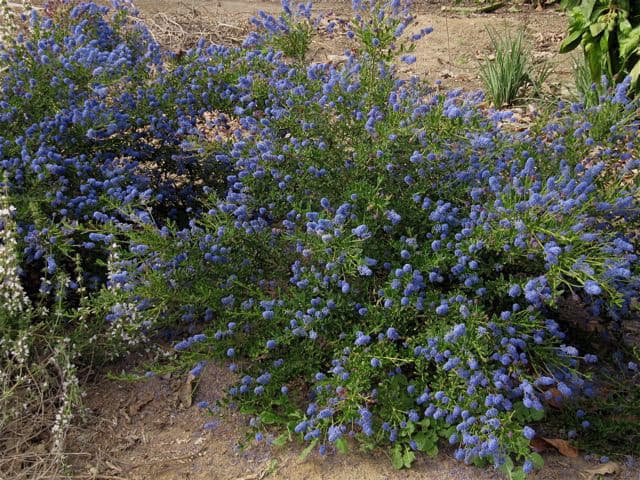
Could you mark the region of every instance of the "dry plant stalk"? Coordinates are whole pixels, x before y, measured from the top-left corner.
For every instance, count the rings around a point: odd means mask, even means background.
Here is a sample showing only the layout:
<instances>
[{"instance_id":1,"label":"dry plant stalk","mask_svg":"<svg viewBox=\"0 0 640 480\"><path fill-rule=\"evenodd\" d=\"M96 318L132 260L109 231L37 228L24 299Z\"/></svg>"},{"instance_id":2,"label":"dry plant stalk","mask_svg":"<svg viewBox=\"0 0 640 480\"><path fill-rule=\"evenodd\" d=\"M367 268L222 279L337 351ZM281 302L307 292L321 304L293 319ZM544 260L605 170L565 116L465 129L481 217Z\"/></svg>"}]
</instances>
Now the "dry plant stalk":
<instances>
[{"instance_id":1,"label":"dry plant stalk","mask_svg":"<svg viewBox=\"0 0 640 480\"><path fill-rule=\"evenodd\" d=\"M219 15L217 11L211 16L205 15L192 6L181 3L180 9L170 14L160 12L143 18L144 22L155 40L165 47L178 52L186 50L196 45L199 40L203 38L206 42L227 45L240 45L246 32L246 27L224 22L217 19Z\"/></svg>"}]
</instances>

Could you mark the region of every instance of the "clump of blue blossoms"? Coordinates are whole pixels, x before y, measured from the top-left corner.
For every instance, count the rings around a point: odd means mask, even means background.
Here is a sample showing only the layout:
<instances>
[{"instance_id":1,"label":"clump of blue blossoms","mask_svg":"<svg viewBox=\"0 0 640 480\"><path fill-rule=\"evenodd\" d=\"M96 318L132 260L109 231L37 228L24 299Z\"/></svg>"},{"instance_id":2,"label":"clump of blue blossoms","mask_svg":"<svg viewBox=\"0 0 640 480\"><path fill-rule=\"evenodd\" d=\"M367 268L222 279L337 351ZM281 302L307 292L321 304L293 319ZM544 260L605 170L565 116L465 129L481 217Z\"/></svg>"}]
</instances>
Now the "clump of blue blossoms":
<instances>
[{"instance_id":1,"label":"clump of blue blossoms","mask_svg":"<svg viewBox=\"0 0 640 480\"><path fill-rule=\"evenodd\" d=\"M350 438L367 446L388 446L395 467L410 466L419 451L435 456L441 444L453 444L456 459L529 473L542 460L529 446L551 404L593 396L598 385L590 379L597 357L576 340L561 311L567 298L610 326L612 336L635 311L638 293L638 105L618 89L593 108L560 103L555 110L523 132L510 112L485 109L482 93L436 92L419 79L399 77L396 61L413 62L412 47L431 30L415 30L407 6L394 0L387 3L357 1L346 34L355 42L343 65L304 62L314 21L310 4L294 10L286 3L282 18L259 15L255 32L240 49L199 43L179 58L156 44L144 26L131 20L127 5L64 4L63 14L25 18L25 33L3 47L0 153L18 220L26 292L45 303L64 296L71 307L83 302L72 281L56 292L49 279L73 268L69 255L81 255L83 283L89 285L92 313L120 326L123 337L168 338L173 350L192 361L196 377L212 357L228 362L239 383L229 390L230 400L255 417L256 439L268 437L264 431L279 425L322 452L347 450Z\"/></svg>"}]
</instances>

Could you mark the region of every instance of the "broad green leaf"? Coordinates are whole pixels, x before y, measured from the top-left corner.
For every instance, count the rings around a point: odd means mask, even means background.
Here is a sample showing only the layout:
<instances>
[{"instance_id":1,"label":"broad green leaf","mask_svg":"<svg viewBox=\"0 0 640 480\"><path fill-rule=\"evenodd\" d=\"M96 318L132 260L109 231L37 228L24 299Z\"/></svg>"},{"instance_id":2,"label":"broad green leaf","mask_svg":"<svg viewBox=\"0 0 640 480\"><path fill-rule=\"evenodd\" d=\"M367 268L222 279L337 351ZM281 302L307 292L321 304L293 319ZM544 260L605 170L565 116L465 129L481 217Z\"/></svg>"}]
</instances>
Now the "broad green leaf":
<instances>
[{"instance_id":1,"label":"broad green leaf","mask_svg":"<svg viewBox=\"0 0 640 480\"><path fill-rule=\"evenodd\" d=\"M508 475L510 475L510 473L513 469L514 468L514 464L511 458L507 456L505 462L501 467L500 470L501 470Z\"/></svg>"},{"instance_id":2,"label":"broad green leaf","mask_svg":"<svg viewBox=\"0 0 640 480\"><path fill-rule=\"evenodd\" d=\"M281 421L281 418L276 414L270 411L263 411L259 416L261 423L266 424L264 425L269 425L277 423Z\"/></svg>"},{"instance_id":3,"label":"broad green leaf","mask_svg":"<svg viewBox=\"0 0 640 480\"><path fill-rule=\"evenodd\" d=\"M595 81L599 81L602 73L602 55L600 47L598 43L593 42L588 44L585 46L586 58L591 74L592 80Z\"/></svg>"},{"instance_id":4,"label":"broad green leaf","mask_svg":"<svg viewBox=\"0 0 640 480\"><path fill-rule=\"evenodd\" d=\"M425 448L424 452L428 455L432 457L436 457L439 451L439 450L436 443L435 442Z\"/></svg>"},{"instance_id":5,"label":"broad green leaf","mask_svg":"<svg viewBox=\"0 0 640 480\"><path fill-rule=\"evenodd\" d=\"M533 452L530 456L530 459L536 469L541 469L544 465L544 460L542 456L537 453Z\"/></svg>"},{"instance_id":6,"label":"broad green leaf","mask_svg":"<svg viewBox=\"0 0 640 480\"><path fill-rule=\"evenodd\" d=\"M585 18L587 19L591 18L596 1L597 0L583 0L581 7Z\"/></svg>"},{"instance_id":7,"label":"broad green leaf","mask_svg":"<svg viewBox=\"0 0 640 480\"><path fill-rule=\"evenodd\" d=\"M607 26L605 23L601 22L595 22L597 23L592 23L589 27L590 32L593 37L597 37L606 27Z\"/></svg>"},{"instance_id":8,"label":"broad green leaf","mask_svg":"<svg viewBox=\"0 0 640 480\"><path fill-rule=\"evenodd\" d=\"M619 35L620 56L625 59L631 55L640 45L640 25L625 34Z\"/></svg>"},{"instance_id":9,"label":"broad green leaf","mask_svg":"<svg viewBox=\"0 0 640 480\"><path fill-rule=\"evenodd\" d=\"M407 435L409 436L413 434L416 428L414 423L412 422L408 422L406 428L404 429L405 435Z\"/></svg>"},{"instance_id":10,"label":"broad green leaf","mask_svg":"<svg viewBox=\"0 0 640 480\"><path fill-rule=\"evenodd\" d=\"M406 448L403 457L403 463L406 468L410 468L412 464L416 457L415 453L410 449Z\"/></svg>"},{"instance_id":11,"label":"broad green leaf","mask_svg":"<svg viewBox=\"0 0 640 480\"><path fill-rule=\"evenodd\" d=\"M637 84L640 78L640 61L638 61L632 69L631 68L630 74L632 78L632 82L634 86Z\"/></svg>"},{"instance_id":12,"label":"broad green leaf","mask_svg":"<svg viewBox=\"0 0 640 480\"><path fill-rule=\"evenodd\" d=\"M561 44L559 49L560 53L566 53L571 51L577 47L580 43L582 36L582 31L574 31L565 38Z\"/></svg>"},{"instance_id":13,"label":"broad green leaf","mask_svg":"<svg viewBox=\"0 0 640 480\"><path fill-rule=\"evenodd\" d=\"M542 420L545 416L545 411L543 410L533 409L529 409L529 414L530 418L534 421L538 421Z\"/></svg>"},{"instance_id":14,"label":"broad green leaf","mask_svg":"<svg viewBox=\"0 0 640 480\"><path fill-rule=\"evenodd\" d=\"M628 33L632 30L632 26L628 19L624 19L619 22L619 31L625 34Z\"/></svg>"},{"instance_id":15,"label":"broad green leaf","mask_svg":"<svg viewBox=\"0 0 640 480\"><path fill-rule=\"evenodd\" d=\"M403 468L404 464L404 462L400 444L396 444L392 450L391 451L391 460L393 467L399 470L399 469Z\"/></svg>"},{"instance_id":16,"label":"broad green leaf","mask_svg":"<svg viewBox=\"0 0 640 480\"><path fill-rule=\"evenodd\" d=\"M282 434L272 441L271 444L275 446L284 446L288 439L288 435L286 434Z\"/></svg>"},{"instance_id":17,"label":"broad green leaf","mask_svg":"<svg viewBox=\"0 0 640 480\"><path fill-rule=\"evenodd\" d=\"M615 73L617 73L617 68L615 67L617 63L617 58L615 58L615 51L612 51L612 45L609 44L609 40L610 36L608 30L605 30L600 38L599 44L601 53L600 64L606 69L606 73L609 78L614 78Z\"/></svg>"},{"instance_id":18,"label":"broad green leaf","mask_svg":"<svg viewBox=\"0 0 640 480\"><path fill-rule=\"evenodd\" d=\"M413 438L417 446L420 451L426 451L431 445L435 444L435 438L430 435L424 432L416 434Z\"/></svg>"},{"instance_id":19,"label":"broad green leaf","mask_svg":"<svg viewBox=\"0 0 640 480\"><path fill-rule=\"evenodd\" d=\"M318 438L316 438L312 440L312 441L301 453L299 457L300 460L305 460L316 446L318 442Z\"/></svg>"},{"instance_id":20,"label":"broad green leaf","mask_svg":"<svg viewBox=\"0 0 640 480\"><path fill-rule=\"evenodd\" d=\"M611 9L607 6L602 6L597 8L592 12L591 18L595 21L598 21L604 17L607 16Z\"/></svg>"},{"instance_id":21,"label":"broad green leaf","mask_svg":"<svg viewBox=\"0 0 640 480\"><path fill-rule=\"evenodd\" d=\"M511 480L524 480L526 479L526 475L521 467L519 467L511 472L510 476Z\"/></svg>"},{"instance_id":22,"label":"broad green leaf","mask_svg":"<svg viewBox=\"0 0 640 480\"><path fill-rule=\"evenodd\" d=\"M348 453L349 448L348 447L347 441L342 437L341 437L336 440L335 445L337 449L341 454L345 454Z\"/></svg>"}]
</instances>

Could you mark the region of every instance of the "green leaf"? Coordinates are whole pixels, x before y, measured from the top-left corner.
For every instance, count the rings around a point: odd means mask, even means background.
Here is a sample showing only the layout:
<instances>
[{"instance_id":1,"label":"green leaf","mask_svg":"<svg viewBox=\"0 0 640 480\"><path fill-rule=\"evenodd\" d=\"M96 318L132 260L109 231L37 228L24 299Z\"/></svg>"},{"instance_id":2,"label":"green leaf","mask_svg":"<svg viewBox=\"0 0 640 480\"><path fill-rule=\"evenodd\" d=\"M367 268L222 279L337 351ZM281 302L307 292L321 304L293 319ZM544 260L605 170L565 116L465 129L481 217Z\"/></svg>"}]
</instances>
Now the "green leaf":
<instances>
[{"instance_id":1,"label":"green leaf","mask_svg":"<svg viewBox=\"0 0 640 480\"><path fill-rule=\"evenodd\" d=\"M427 446L424 451L426 454L432 457L436 457L439 452L439 450L436 443L432 443L431 445Z\"/></svg>"},{"instance_id":2,"label":"green leaf","mask_svg":"<svg viewBox=\"0 0 640 480\"><path fill-rule=\"evenodd\" d=\"M285 445L288 439L288 435L286 434L282 434L272 441L271 444L275 446L281 446Z\"/></svg>"},{"instance_id":3,"label":"green leaf","mask_svg":"<svg viewBox=\"0 0 640 480\"><path fill-rule=\"evenodd\" d=\"M620 55L624 60L631 55L640 45L640 25L629 32L625 34L619 35L619 41Z\"/></svg>"},{"instance_id":4,"label":"green leaf","mask_svg":"<svg viewBox=\"0 0 640 480\"><path fill-rule=\"evenodd\" d=\"M581 7L585 18L588 19L591 17L596 1L597 0L583 0Z\"/></svg>"},{"instance_id":5,"label":"green leaf","mask_svg":"<svg viewBox=\"0 0 640 480\"><path fill-rule=\"evenodd\" d=\"M269 425L278 423L282 420L281 419L278 415L270 411L263 411L259 417L262 424Z\"/></svg>"},{"instance_id":6,"label":"green leaf","mask_svg":"<svg viewBox=\"0 0 640 480\"><path fill-rule=\"evenodd\" d=\"M510 480L512 477L512 473L514 466L513 462L510 457L507 456L505 461L500 468L500 469Z\"/></svg>"},{"instance_id":7,"label":"green leaf","mask_svg":"<svg viewBox=\"0 0 640 480\"><path fill-rule=\"evenodd\" d=\"M593 37L597 37L606 27L607 26L605 23L601 22L595 22L597 23L592 23L589 27L590 32Z\"/></svg>"},{"instance_id":8,"label":"green leaf","mask_svg":"<svg viewBox=\"0 0 640 480\"><path fill-rule=\"evenodd\" d=\"M583 31L574 31L567 36L563 41L560 46L559 53L567 53L575 49L580 43Z\"/></svg>"},{"instance_id":9,"label":"green leaf","mask_svg":"<svg viewBox=\"0 0 640 480\"><path fill-rule=\"evenodd\" d=\"M512 471L510 475L510 479L513 480L524 480L526 479L526 475L522 468L521 467L514 470Z\"/></svg>"},{"instance_id":10,"label":"green leaf","mask_svg":"<svg viewBox=\"0 0 640 480\"><path fill-rule=\"evenodd\" d=\"M407 422L407 425L403 431L403 436L410 436L414 433L415 429L416 428L414 423L412 422Z\"/></svg>"},{"instance_id":11,"label":"green leaf","mask_svg":"<svg viewBox=\"0 0 640 480\"><path fill-rule=\"evenodd\" d=\"M544 460L542 456L537 453L533 452L534 453L531 453L529 457L531 461L536 469L541 469L544 465Z\"/></svg>"},{"instance_id":12,"label":"green leaf","mask_svg":"<svg viewBox=\"0 0 640 480\"><path fill-rule=\"evenodd\" d=\"M392 466L396 469L402 469L404 465L404 461L402 453L400 444L396 444L392 450L391 451L391 458Z\"/></svg>"},{"instance_id":13,"label":"green leaf","mask_svg":"<svg viewBox=\"0 0 640 480\"><path fill-rule=\"evenodd\" d=\"M632 69L631 68L630 74L632 78L632 84L635 85L637 84L639 79L640 79L640 61L638 61Z\"/></svg>"},{"instance_id":14,"label":"green leaf","mask_svg":"<svg viewBox=\"0 0 640 480\"><path fill-rule=\"evenodd\" d=\"M300 460L305 460L309 455L315 447L319 441L317 437L311 441L311 442L301 453L299 457Z\"/></svg>"},{"instance_id":15,"label":"green leaf","mask_svg":"<svg viewBox=\"0 0 640 480\"><path fill-rule=\"evenodd\" d=\"M627 34L632 30L632 26L628 19L624 19L620 21L619 26L620 33Z\"/></svg>"},{"instance_id":16,"label":"green leaf","mask_svg":"<svg viewBox=\"0 0 640 480\"><path fill-rule=\"evenodd\" d=\"M590 43L585 46L586 58L591 74L592 81L599 81L602 73L602 55L600 47L597 43Z\"/></svg>"},{"instance_id":17,"label":"green leaf","mask_svg":"<svg viewBox=\"0 0 640 480\"><path fill-rule=\"evenodd\" d=\"M429 418L424 418L418 423L424 428L422 429L427 429L430 427L431 423Z\"/></svg>"},{"instance_id":18,"label":"green leaf","mask_svg":"<svg viewBox=\"0 0 640 480\"><path fill-rule=\"evenodd\" d=\"M545 412L546 411L533 408L529 410L529 417L530 417L532 421L538 421L542 420L545 416Z\"/></svg>"},{"instance_id":19,"label":"green leaf","mask_svg":"<svg viewBox=\"0 0 640 480\"><path fill-rule=\"evenodd\" d=\"M433 437L424 432L420 432L412 438L416 445L420 451L424 451L428 448L435 443Z\"/></svg>"},{"instance_id":20,"label":"green leaf","mask_svg":"<svg viewBox=\"0 0 640 480\"><path fill-rule=\"evenodd\" d=\"M346 454L349 450L347 442L344 437L341 437L336 440L335 445L338 451L342 454Z\"/></svg>"},{"instance_id":21,"label":"green leaf","mask_svg":"<svg viewBox=\"0 0 640 480\"><path fill-rule=\"evenodd\" d=\"M412 464L416 457L415 453L410 449L406 447L403 457L403 463L406 468L410 468Z\"/></svg>"}]
</instances>

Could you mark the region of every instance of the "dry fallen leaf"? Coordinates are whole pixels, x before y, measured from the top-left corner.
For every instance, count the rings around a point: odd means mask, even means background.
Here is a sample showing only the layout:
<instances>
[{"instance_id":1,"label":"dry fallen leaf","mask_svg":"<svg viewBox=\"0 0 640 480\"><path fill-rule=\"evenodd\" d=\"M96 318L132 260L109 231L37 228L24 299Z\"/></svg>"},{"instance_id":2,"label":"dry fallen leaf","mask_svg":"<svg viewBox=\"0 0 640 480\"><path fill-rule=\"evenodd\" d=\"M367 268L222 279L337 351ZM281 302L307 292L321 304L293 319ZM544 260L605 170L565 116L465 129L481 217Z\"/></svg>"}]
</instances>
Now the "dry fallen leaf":
<instances>
[{"instance_id":1,"label":"dry fallen leaf","mask_svg":"<svg viewBox=\"0 0 640 480\"><path fill-rule=\"evenodd\" d=\"M578 450L567 441L560 439L551 439L542 437L543 441L557 449L560 454L566 457L574 458L578 458Z\"/></svg>"},{"instance_id":2,"label":"dry fallen leaf","mask_svg":"<svg viewBox=\"0 0 640 480\"><path fill-rule=\"evenodd\" d=\"M620 465L615 462L608 462L597 467L585 470L582 475L585 480L594 480L598 476L603 475L616 474L620 469Z\"/></svg>"},{"instance_id":3,"label":"dry fallen leaf","mask_svg":"<svg viewBox=\"0 0 640 480\"><path fill-rule=\"evenodd\" d=\"M196 378L193 374L189 373L189 374L184 384L183 383L178 392L178 399L184 408L190 407L192 403L193 393L193 383Z\"/></svg>"},{"instance_id":4,"label":"dry fallen leaf","mask_svg":"<svg viewBox=\"0 0 640 480\"><path fill-rule=\"evenodd\" d=\"M144 391L137 395L134 401L129 405L128 409L129 415L133 416L140 412L143 408L154 400L154 395L152 391Z\"/></svg>"},{"instance_id":5,"label":"dry fallen leaf","mask_svg":"<svg viewBox=\"0 0 640 480\"><path fill-rule=\"evenodd\" d=\"M558 409L562 409L563 394L556 388L552 387L547 391L551 393L551 397L546 400L547 404L554 408Z\"/></svg>"},{"instance_id":6,"label":"dry fallen leaf","mask_svg":"<svg viewBox=\"0 0 640 480\"><path fill-rule=\"evenodd\" d=\"M547 448L548 444L543 439L539 437L536 437L530 441L530 446L534 452L539 453L540 453L544 452Z\"/></svg>"}]
</instances>

